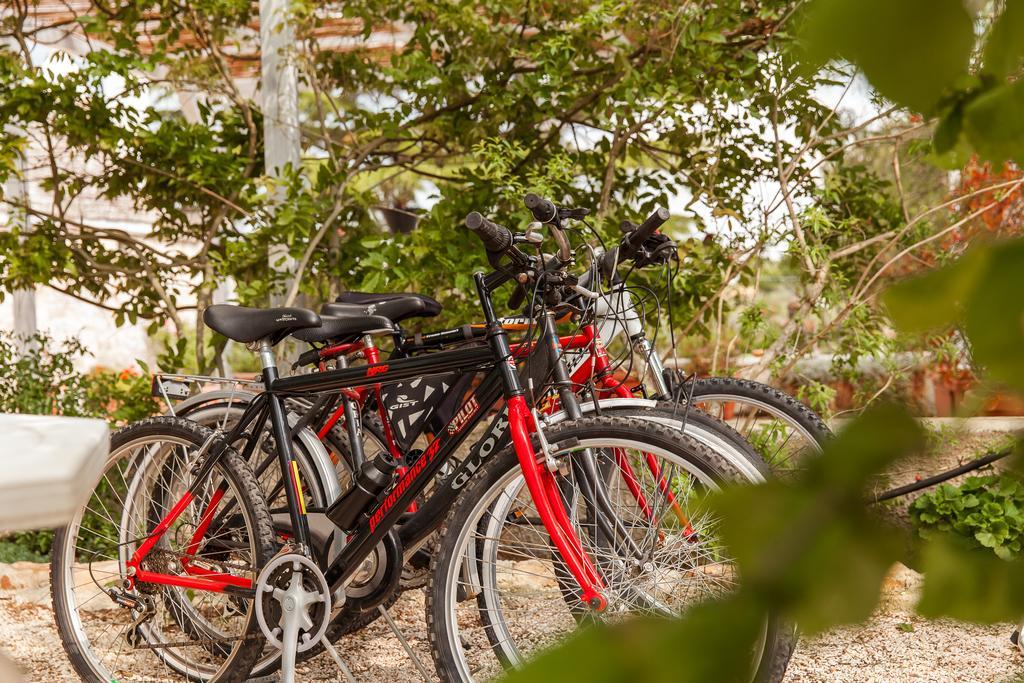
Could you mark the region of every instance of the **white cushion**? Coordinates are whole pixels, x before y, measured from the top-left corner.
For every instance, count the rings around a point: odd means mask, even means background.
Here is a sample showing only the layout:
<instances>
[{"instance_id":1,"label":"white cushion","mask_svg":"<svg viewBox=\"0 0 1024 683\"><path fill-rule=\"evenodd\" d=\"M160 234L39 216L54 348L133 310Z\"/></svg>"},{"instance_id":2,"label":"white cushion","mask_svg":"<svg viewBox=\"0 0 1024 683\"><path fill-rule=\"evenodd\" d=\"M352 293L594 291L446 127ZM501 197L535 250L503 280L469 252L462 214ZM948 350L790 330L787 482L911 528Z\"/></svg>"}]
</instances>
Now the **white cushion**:
<instances>
[{"instance_id":1,"label":"white cushion","mask_svg":"<svg viewBox=\"0 0 1024 683\"><path fill-rule=\"evenodd\" d=\"M109 430L103 420L49 416L0 414L0 531L22 530L60 526L68 523L77 510L86 503L102 472L109 450Z\"/></svg>"}]
</instances>

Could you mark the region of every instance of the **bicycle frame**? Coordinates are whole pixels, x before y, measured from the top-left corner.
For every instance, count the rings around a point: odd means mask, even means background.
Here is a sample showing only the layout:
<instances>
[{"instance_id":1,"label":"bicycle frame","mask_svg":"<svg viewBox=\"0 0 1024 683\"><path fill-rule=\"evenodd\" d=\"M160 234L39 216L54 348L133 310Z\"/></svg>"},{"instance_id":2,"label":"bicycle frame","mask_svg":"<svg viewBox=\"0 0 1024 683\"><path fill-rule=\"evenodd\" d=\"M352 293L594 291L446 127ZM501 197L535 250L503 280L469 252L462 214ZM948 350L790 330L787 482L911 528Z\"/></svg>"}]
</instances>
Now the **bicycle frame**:
<instances>
[{"instance_id":1,"label":"bicycle frame","mask_svg":"<svg viewBox=\"0 0 1024 683\"><path fill-rule=\"evenodd\" d=\"M600 398L634 398L633 392L613 376L613 369L595 324L585 324L575 334L557 337L561 353L579 352L579 357L571 367L569 382L576 387L593 382ZM400 460L402 453L393 435L386 407L381 399L380 386L362 388L355 394L346 394L347 401L336 408L317 433L324 440L330 429L344 417L352 399L361 405L372 391L376 390L378 410L384 430L384 444L393 457ZM449 500L443 496L439 504L433 505L428 501L418 519L408 521L399 529L404 548L415 548L440 525ZM328 346L320 350L321 364L341 354L362 353L367 360L379 359L379 351L370 338L357 342ZM627 487L644 513L651 514L651 509L640 488L638 478L620 452L618 456L618 465ZM500 415L494 419L497 427L489 430L481 445L487 454L497 452L509 443L509 438L502 438L501 431L508 423ZM648 468L659 482L659 488L685 524L667 482L661 480L660 469L655 458L650 455L647 459ZM470 464L445 478L455 483L457 489L468 480L467 473L474 471L482 464L472 452L467 460ZM456 328L425 335L423 340L460 341L467 339L465 328ZM540 326L536 320L521 318L502 318L501 323L506 330ZM543 383L551 370L553 364L544 364L529 368L528 374L536 386ZM528 358L539 342L511 344L512 352L517 359ZM559 410L560 399L552 397L540 409L541 413L554 414ZM406 511L420 513L414 501ZM472 329L482 329L475 325Z\"/></svg>"},{"instance_id":2,"label":"bicycle frame","mask_svg":"<svg viewBox=\"0 0 1024 683\"><path fill-rule=\"evenodd\" d=\"M161 520L128 561L129 586L139 581L212 591L252 593L252 579L192 566L190 559L214 520L215 511L227 487L223 481L210 497L182 563L188 577L143 570L142 561L193 500L228 446L242 438L250 424L263 424L269 415L283 479L292 485L285 487L293 540L307 553L311 547L307 515L297 466L293 458L283 403L284 396L338 393L367 385L369 380L377 385L415 377L452 371L487 371L486 376L461 409L378 503L369 510L325 572L333 591L345 584L358 568L362 560L388 535L410 503L420 494L490 408L503 397L510 435L528 488L542 522L580 588L583 601L597 611L606 607L600 576L587 556L567 514L555 474L539 462L530 437L538 430L524 395L507 334L495 315L489 294L496 277L486 278L479 273L474 276L487 327L487 346L476 346L280 379L269 342L260 346L265 391L248 404L243 415L230 434L202 455L193 485ZM256 444L256 438L247 438L242 455L248 461ZM562 387L562 405L568 408L574 403L573 393Z\"/></svg>"},{"instance_id":3,"label":"bicycle frame","mask_svg":"<svg viewBox=\"0 0 1024 683\"><path fill-rule=\"evenodd\" d=\"M559 346L563 352L580 351L586 352L570 370L571 381L577 385L584 385L596 380L602 390L600 397L631 398L634 394L612 376L612 367L605 349L594 325L588 324L581 327L579 332L573 335L559 337ZM381 384L341 392L344 397L363 405L371 395L376 394L378 409L384 432L385 444L391 455L397 459L403 456L393 435L386 407L381 399ZM369 365L380 362L380 351L370 338L354 342L328 346L320 349L321 371L325 370L325 361L361 353ZM316 430L317 436L324 440L332 428L345 417L345 405L338 405ZM534 347L534 343L510 344L514 356L519 359L527 357ZM439 335L462 334L462 328L435 333ZM505 330L514 329L505 318L500 321ZM544 412L555 412L550 405L543 408Z\"/></svg>"}]
</instances>

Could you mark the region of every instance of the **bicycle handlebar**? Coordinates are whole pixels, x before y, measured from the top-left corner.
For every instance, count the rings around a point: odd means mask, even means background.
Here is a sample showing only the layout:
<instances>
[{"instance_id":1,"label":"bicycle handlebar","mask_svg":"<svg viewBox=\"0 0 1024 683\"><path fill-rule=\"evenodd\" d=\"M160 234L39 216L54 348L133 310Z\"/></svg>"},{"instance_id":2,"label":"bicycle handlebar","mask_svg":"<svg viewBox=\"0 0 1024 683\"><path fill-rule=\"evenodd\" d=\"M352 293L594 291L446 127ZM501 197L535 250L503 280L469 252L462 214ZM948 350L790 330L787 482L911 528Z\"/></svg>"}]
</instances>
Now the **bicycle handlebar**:
<instances>
[{"instance_id":1,"label":"bicycle handlebar","mask_svg":"<svg viewBox=\"0 0 1024 683\"><path fill-rule=\"evenodd\" d=\"M513 242L512 234L508 229L485 218L478 212L474 211L467 215L464 222L467 228L476 233L483 243L485 248L488 252L497 253L503 252L509 248Z\"/></svg>"},{"instance_id":2,"label":"bicycle handlebar","mask_svg":"<svg viewBox=\"0 0 1024 683\"><path fill-rule=\"evenodd\" d=\"M612 277L616 264L634 257L647 239L651 237L670 217L668 210L662 207L657 207L643 223L625 234L618 245L605 253L600 262L600 271L603 277Z\"/></svg>"},{"instance_id":3,"label":"bicycle handlebar","mask_svg":"<svg viewBox=\"0 0 1024 683\"><path fill-rule=\"evenodd\" d=\"M598 264L602 277L613 278L616 265L620 262L633 258L640 252L644 244L671 217L666 208L658 207L638 226L630 230L623 236L618 245L603 256ZM476 210L467 215L464 222L467 228L476 233L487 251L492 265L498 267L497 259L506 254L512 256L513 263L521 267L526 267L525 257L515 246L515 237L510 230L489 220ZM563 211L550 201L530 192L524 198L524 203L537 221L548 224L559 246L558 269L571 262L571 251L567 240L560 226ZM592 298L596 295L586 288L590 277L585 277L568 285L576 295ZM520 279L510 307L518 308L525 297L525 290ZM547 271L551 264L546 262L541 269Z\"/></svg>"},{"instance_id":4,"label":"bicycle handlebar","mask_svg":"<svg viewBox=\"0 0 1024 683\"><path fill-rule=\"evenodd\" d=\"M550 223L556 220L558 213L555 206L551 201L541 197L534 193L528 193L523 199L526 208L530 210L536 220L542 223Z\"/></svg>"},{"instance_id":5,"label":"bicycle handlebar","mask_svg":"<svg viewBox=\"0 0 1024 683\"><path fill-rule=\"evenodd\" d=\"M620 260L630 258L638 251L642 244L662 226L670 217L668 210L659 206L642 224L621 239L619 256Z\"/></svg>"}]
</instances>

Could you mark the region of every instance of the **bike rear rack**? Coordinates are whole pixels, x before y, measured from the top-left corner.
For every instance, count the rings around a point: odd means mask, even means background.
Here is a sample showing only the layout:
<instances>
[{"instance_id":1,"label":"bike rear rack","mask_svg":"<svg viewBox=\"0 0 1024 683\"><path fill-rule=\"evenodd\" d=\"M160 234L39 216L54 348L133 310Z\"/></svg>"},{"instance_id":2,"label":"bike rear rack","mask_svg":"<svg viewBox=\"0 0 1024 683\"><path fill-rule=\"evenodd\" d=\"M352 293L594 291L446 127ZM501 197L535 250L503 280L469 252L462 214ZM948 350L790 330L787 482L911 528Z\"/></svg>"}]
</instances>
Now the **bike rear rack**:
<instances>
[{"instance_id":1,"label":"bike rear rack","mask_svg":"<svg viewBox=\"0 0 1024 683\"><path fill-rule=\"evenodd\" d=\"M170 415L176 415L175 403L192 400L214 391L226 393L229 403L237 394L246 390L258 392L263 391L263 382L259 379L228 378L214 376L170 373L158 373L153 376L151 395L162 399L166 404Z\"/></svg>"}]
</instances>

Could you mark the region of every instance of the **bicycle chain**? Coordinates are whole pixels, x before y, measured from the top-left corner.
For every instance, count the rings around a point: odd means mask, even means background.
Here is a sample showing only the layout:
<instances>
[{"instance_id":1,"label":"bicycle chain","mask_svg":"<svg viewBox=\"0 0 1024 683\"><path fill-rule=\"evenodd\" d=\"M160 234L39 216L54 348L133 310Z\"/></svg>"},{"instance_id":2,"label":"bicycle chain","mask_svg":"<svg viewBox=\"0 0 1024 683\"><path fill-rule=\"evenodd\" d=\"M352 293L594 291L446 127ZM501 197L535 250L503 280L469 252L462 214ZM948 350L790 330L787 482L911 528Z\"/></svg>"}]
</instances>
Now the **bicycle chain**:
<instances>
[{"instance_id":1,"label":"bicycle chain","mask_svg":"<svg viewBox=\"0 0 1024 683\"><path fill-rule=\"evenodd\" d=\"M194 639L155 644L148 643L133 646L133 649L142 650L150 650L201 646L205 647L211 644L218 643L233 642L246 640L263 639L263 634L258 631L255 633L243 636L234 636L212 637L207 636L194 638Z\"/></svg>"},{"instance_id":2,"label":"bicycle chain","mask_svg":"<svg viewBox=\"0 0 1024 683\"><path fill-rule=\"evenodd\" d=\"M181 553L163 549L153 548L142 561L143 568L160 573L172 574L180 568ZM236 563L214 560L207 558L202 558L197 561L215 568L225 573L232 569L238 571L252 574L256 574L250 563ZM151 560L164 557L164 562L151 564Z\"/></svg>"}]
</instances>

